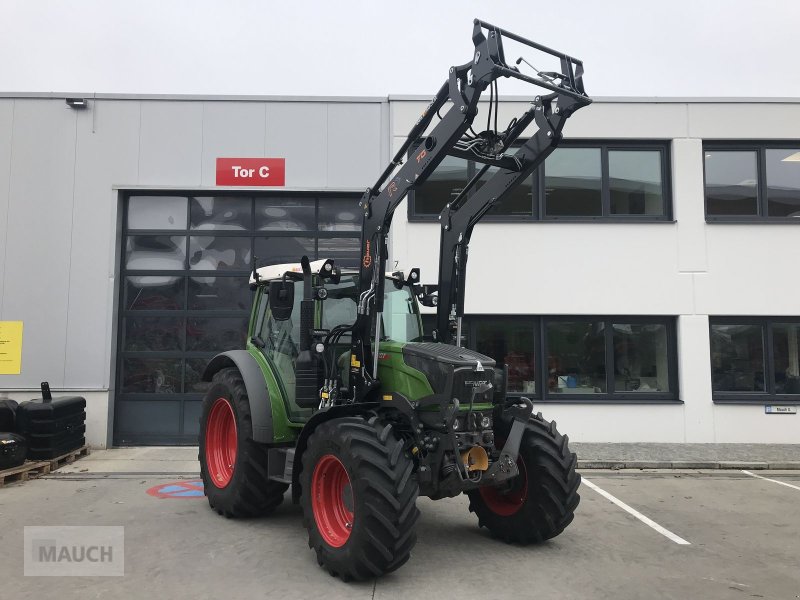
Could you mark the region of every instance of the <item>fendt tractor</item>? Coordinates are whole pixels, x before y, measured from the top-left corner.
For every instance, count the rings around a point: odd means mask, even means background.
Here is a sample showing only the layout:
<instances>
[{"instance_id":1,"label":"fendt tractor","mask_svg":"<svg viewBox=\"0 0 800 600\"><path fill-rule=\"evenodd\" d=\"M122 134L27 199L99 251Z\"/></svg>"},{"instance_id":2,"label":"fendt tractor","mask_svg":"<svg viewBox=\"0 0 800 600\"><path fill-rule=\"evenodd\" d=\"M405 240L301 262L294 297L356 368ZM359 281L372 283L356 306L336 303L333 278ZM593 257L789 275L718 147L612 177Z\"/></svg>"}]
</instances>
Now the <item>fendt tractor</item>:
<instances>
[{"instance_id":1,"label":"fendt tractor","mask_svg":"<svg viewBox=\"0 0 800 600\"><path fill-rule=\"evenodd\" d=\"M201 409L199 461L209 506L226 517L248 517L272 513L291 485L293 501L302 505L304 524L319 565L345 580L372 578L397 569L408 560L416 541L417 495L440 499L466 493L479 524L504 541L525 544L557 537L572 520L579 501L575 454L568 449L568 438L537 413L530 399L506 393L507 369L489 357L461 346L468 244L475 224L539 166L558 144L567 118L591 101L583 89L583 62L477 19L473 31L474 54L468 63L450 68L449 76L373 187L367 189L359 203L364 216L358 269L339 268L332 260L311 260L304 256L295 264L254 267L249 283L254 295L246 349L221 353L211 360L202 377L211 383ZM387 272L387 239L394 212L410 190L424 182L447 155L476 161L484 166L442 211L438 283L421 285L419 269ZM498 78L518 79L546 90L502 131L497 128ZM559 70L539 71L522 57L509 67L504 56L504 39L561 65ZM490 87L487 129L477 134L473 128L482 93ZM423 336L419 304L437 310L433 336ZM532 122L538 129L523 141L519 138ZM524 61L533 73L523 73L517 65Z\"/></svg>"}]
</instances>

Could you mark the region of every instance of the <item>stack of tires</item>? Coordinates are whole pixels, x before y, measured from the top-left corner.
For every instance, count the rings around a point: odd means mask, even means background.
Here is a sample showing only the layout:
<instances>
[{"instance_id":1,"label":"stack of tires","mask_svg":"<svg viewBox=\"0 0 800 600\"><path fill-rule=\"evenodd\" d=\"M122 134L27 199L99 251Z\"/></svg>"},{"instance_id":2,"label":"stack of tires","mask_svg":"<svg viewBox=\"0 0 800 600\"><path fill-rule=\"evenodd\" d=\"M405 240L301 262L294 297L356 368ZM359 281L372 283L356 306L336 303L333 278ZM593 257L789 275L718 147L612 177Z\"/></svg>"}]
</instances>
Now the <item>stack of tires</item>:
<instances>
[{"instance_id":1,"label":"stack of tires","mask_svg":"<svg viewBox=\"0 0 800 600\"><path fill-rule=\"evenodd\" d=\"M50 395L49 386L44 385L42 398L19 403L8 399L0 399L0 470L10 469L22 465L26 459L33 460L46 460L53 459L78 449L85 445L86 400L81 397L66 397L54 398Z\"/></svg>"},{"instance_id":2,"label":"stack of tires","mask_svg":"<svg viewBox=\"0 0 800 600\"><path fill-rule=\"evenodd\" d=\"M31 460L50 460L78 449L85 445L86 399L77 396L51 398L48 393L39 399L22 402L18 407L16 417L16 432L24 437L27 443L27 458Z\"/></svg>"},{"instance_id":3,"label":"stack of tires","mask_svg":"<svg viewBox=\"0 0 800 600\"><path fill-rule=\"evenodd\" d=\"M10 469L22 465L26 459L28 447L25 437L16 433L16 414L18 406L17 402L8 399L0 400L0 470Z\"/></svg>"}]
</instances>

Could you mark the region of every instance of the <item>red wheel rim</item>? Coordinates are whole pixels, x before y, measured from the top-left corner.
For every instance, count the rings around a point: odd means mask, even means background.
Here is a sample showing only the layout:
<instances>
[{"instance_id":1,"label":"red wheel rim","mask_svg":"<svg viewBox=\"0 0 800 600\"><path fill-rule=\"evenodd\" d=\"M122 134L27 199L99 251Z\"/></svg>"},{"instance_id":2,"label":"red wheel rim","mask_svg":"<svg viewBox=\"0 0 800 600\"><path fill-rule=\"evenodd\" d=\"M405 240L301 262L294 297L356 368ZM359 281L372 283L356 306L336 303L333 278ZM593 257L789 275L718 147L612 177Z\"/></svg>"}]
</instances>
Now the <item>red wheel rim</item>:
<instances>
[{"instance_id":1,"label":"red wheel rim","mask_svg":"<svg viewBox=\"0 0 800 600\"><path fill-rule=\"evenodd\" d=\"M349 538L352 530L354 516L352 511L353 505L353 493L349 475L340 460L332 454L327 454L320 458L314 469L311 485L311 491L312 509L317 528L324 541L329 545L337 548L343 546Z\"/></svg>"},{"instance_id":2,"label":"red wheel rim","mask_svg":"<svg viewBox=\"0 0 800 600\"><path fill-rule=\"evenodd\" d=\"M519 470L519 476L513 480L513 487L509 490L502 490L495 487L488 486L479 488L480 495L488 508L498 515L503 516L510 516L519 511L524 504L527 498L527 475L524 463L521 459L517 459L517 463Z\"/></svg>"},{"instance_id":3,"label":"red wheel rim","mask_svg":"<svg viewBox=\"0 0 800 600\"><path fill-rule=\"evenodd\" d=\"M206 464L211 481L215 487L222 489L229 484L233 476L237 453L237 435L236 422L233 408L229 400L225 398L217 398L211 408L206 425L205 438L205 450Z\"/></svg>"}]
</instances>

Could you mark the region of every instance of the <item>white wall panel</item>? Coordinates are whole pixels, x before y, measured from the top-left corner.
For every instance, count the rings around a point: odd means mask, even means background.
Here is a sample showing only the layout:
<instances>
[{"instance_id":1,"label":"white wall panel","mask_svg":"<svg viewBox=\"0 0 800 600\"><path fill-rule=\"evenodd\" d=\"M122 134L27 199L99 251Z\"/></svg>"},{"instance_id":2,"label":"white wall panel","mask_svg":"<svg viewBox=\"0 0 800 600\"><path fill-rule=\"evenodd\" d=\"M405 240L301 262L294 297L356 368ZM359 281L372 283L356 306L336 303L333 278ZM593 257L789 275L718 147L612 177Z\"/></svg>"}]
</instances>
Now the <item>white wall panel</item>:
<instances>
[{"instance_id":1,"label":"white wall panel","mask_svg":"<svg viewBox=\"0 0 800 600\"><path fill-rule=\"evenodd\" d=\"M707 271L705 211L702 144L700 140L688 139L675 139L672 145L672 191L674 214L677 230L678 269L682 272L702 272Z\"/></svg>"},{"instance_id":2,"label":"white wall panel","mask_svg":"<svg viewBox=\"0 0 800 600\"><path fill-rule=\"evenodd\" d=\"M203 107L203 102L167 101L148 101L141 104L141 115L139 157L139 184L194 187L201 185L201 170Z\"/></svg>"},{"instance_id":3,"label":"white wall panel","mask_svg":"<svg viewBox=\"0 0 800 600\"><path fill-rule=\"evenodd\" d=\"M565 138L616 138L639 139L670 139L688 136L687 105L682 103L621 103L596 102L577 111L566 123L564 131ZM392 135L406 136L427 106L427 101L397 101L392 103ZM504 130L512 118L520 115L530 107L529 102L506 102L501 104L498 116L498 129ZM486 129L488 103L482 102L474 122L474 130L479 131ZM430 127L437 125L438 117L434 116ZM528 130L535 133L537 127L533 123ZM440 113L445 114L449 103Z\"/></svg>"},{"instance_id":4,"label":"white wall panel","mask_svg":"<svg viewBox=\"0 0 800 600\"><path fill-rule=\"evenodd\" d=\"M617 103L597 102L576 112L567 122L564 129L565 138L617 138L640 139L667 139L684 137L688 135L686 105L679 103Z\"/></svg>"},{"instance_id":5,"label":"white wall panel","mask_svg":"<svg viewBox=\"0 0 800 600\"><path fill-rule=\"evenodd\" d=\"M667 223L651 224L481 223L475 229L470 246L466 300L466 313L535 314L657 314L674 315L692 312L692 280L679 274L677 264L675 225ZM408 223L404 244L394 244L395 254L405 266L421 266L423 281L435 281L438 264L438 224Z\"/></svg>"},{"instance_id":6,"label":"white wall panel","mask_svg":"<svg viewBox=\"0 0 800 600\"><path fill-rule=\"evenodd\" d=\"M22 320L24 324L22 374L0 376L0 387L38 387L39 382L48 380L53 387L62 387L66 342L71 243L74 214L73 182L75 163L76 112L61 102L28 99L15 101L11 177L6 244L8 251L5 264L2 320Z\"/></svg>"},{"instance_id":7,"label":"white wall panel","mask_svg":"<svg viewBox=\"0 0 800 600\"><path fill-rule=\"evenodd\" d=\"M750 405L728 405L716 404L714 408L716 434L715 441L719 443L783 443L800 444L800 414L765 414L764 406Z\"/></svg>"},{"instance_id":8,"label":"white wall panel","mask_svg":"<svg viewBox=\"0 0 800 600\"><path fill-rule=\"evenodd\" d=\"M216 186L216 157L259 157L264 156L266 110L264 103L244 102L205 102L203 112L202 186Z\"/></svg>"},{"instance_id":9,"label":"white wall panel","mask_svg":"<svg viewBox=\"0 0 800 600\"><path fill-rule=\"evenodd\" d=\"M777 103L756 104L752 103L697 103L688 105L689 115L689 136L701 139L800 139L800 103L783 104Z\"/></svg>"},{"instance_id":10,"label":"white wall panel","mask_svg":"<svg viewBox=\"0 0 800 600\"><path fill-rule=\"evenodd\" d=\"M711 384L710 347L708 318L704 316L684 315L678 319L678 368L680 399L684 401L685 441L691 443L714 442L714 419Z\"/></svg>"},{"instance_id":11,"label":"white wall panel","mask_svg":"<svg viewBox=\"0 0 800 600\"><path fill-rule=\"evenodd\" d=\"M547 420L556 420L560 432L568 434L572 442L621 442L680 443L684 441L684 407L678 404L660 405L630 405L552 404L534 403L536 411L541 411Z\"/></svg>"},{"instance_id":12,"label":"white wall panel","mask_svg":"<svg viewBox=\"0 0 800 600\"><path fill-rule=\"evenodd\" d=\"M4 290L4 276L5 266L7 229L8 219L10 172L12 148L12 132L14 100L6 99L0 101L0 315L2 311Z\"/></svg>"},{"instance_id":13,"label":"white wall panel","mask_svg":"<svg viewBox=\"0 0 800 600\"><path fill-rule=\"evenodd\" d=\"M109 369L112 358L107 351L107 341L111 334L108 324L114 306L108 302L109 288L113 289L116 266L109 258L115 253L116 229L112 225L116 220L119 196L112 187L136 180L139 154L139 101L98 101L92 103L89 110L78 114L74 213L71 249L66 357L64 367L64 380L67 387L103 388L109 385Z\"/></svg>"},{"instance_id":14,"label":"white wall panel","mask_svg":"<svg viewBox=\"0 0 800 600\"><path fill-rule=\"evenodd\" d=\"M718 315L800 315L800 306L797 299L800 294L800 283L797 277L797 266L800 262L800 230L796 225L720 224L708 224L707 229L708 263L708 276L697 279L697 312L701 314Z\"/></svg>"},{"instance_id":15,"label":"white wall panel","mask_svg":"<svg viewBox=\"0 0 800 600\"><path fill-rule=\"evenodd\" d=\"M372 185L384 166L379 163L382 155L381 146L381 105L376 103L370 104L336 104L328 105L327 172L327 188L365 188Z\"/></svg>"},{"instance_id":16,"label":"white wall panel","mask_svg":"<svg viewBox=\"0 0 800 600\"><path fill-rule=\"evenodd\" d=\"M310 102L291 103L283 102L267 103L266 112L266 130L265 153L266 157L284 157L286 161L286 187L303 188L324 188L327 184L328 105L324 103Z\"/></svg>"}]
</instances>

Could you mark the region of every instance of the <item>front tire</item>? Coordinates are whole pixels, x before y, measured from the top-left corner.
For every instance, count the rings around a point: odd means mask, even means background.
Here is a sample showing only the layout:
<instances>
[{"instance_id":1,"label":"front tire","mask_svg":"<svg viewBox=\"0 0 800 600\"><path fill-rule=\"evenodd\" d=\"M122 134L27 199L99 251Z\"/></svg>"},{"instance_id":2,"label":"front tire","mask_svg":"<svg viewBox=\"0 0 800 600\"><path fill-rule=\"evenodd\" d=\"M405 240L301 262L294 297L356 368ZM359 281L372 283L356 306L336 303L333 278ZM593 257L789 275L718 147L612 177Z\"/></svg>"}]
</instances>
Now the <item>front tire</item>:
<instances>
[{"instance_id":1,"label":"front tire","mask_svg":"<svg viewBox=\"0 0 800 600\"><path fill-rule=\"evenodd\" d=\"M252 441L252 422L249 400L244 382L238 370L232 366L221 370L214 375L211 385L202 402L199 442L199 458L205 494L212 508L225 517L250 517L268 515L281 503L288 485L270 480L267 471L267 447Z\"/></svg>"},{"instance_id":2,"label":"front tire","mask_svg":"<svg viewBox=\"0 0 800 600\"><path fill-rule=\"evenodd\" d=\"M486 486L468 492L470 503L469 509L477 515L480 527L486 527L492 535L508 542L527 544L544 541L560 534L572 522L580 497L577 491L580 484L580 475L576 472L577 456L568 449L568 436L558 433L555 422L548 422L539 413L530 419L521 441L518 462L520 474L505 486L495 487Z\"/></svg>"},{"instance_id":3,"label":"front tire","mask_svg":"<svg viewBox=\"0 0 800 600\"><path fill-rule=\"evenodd\" d=\"M416 542L416 524L419 514L416 504L418 487L411 458L403 451L403 443L394 437L391 425L383 425L375 418L347 417L324 422L311 435L302 458L301 485L301 503L309 539L309 546L315 550L318 563L332 575L341 577L344 581L371 579L398 568L407 561Z\"/></svg>"}]
</instances>

